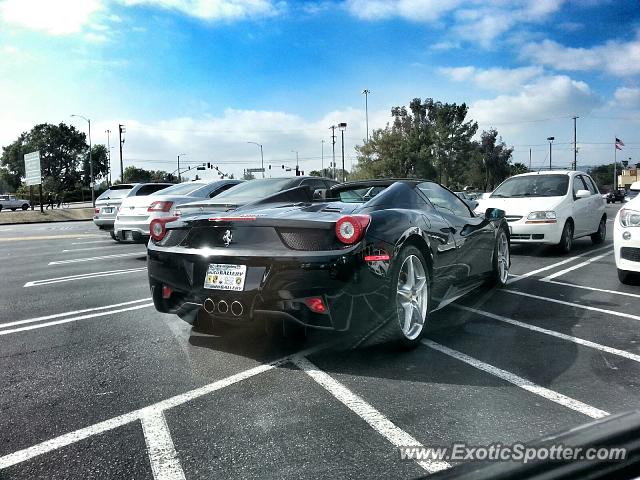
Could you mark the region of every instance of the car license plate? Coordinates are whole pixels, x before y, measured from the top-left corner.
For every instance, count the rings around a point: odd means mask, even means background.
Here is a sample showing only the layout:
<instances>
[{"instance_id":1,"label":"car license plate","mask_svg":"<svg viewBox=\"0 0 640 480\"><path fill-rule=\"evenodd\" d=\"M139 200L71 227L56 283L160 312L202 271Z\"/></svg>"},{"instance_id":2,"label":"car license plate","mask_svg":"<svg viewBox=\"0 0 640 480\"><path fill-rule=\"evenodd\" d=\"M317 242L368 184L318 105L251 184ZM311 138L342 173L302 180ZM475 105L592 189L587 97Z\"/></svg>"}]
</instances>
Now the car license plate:
<instances>
[{"instance_id":1,"label":"car license plate","mask_svg":"<svg viewBox=\"0 0 640 480\"><path fill-rule=\"evenodd\" d=\"M123 231L125 241L133 241L133 238L132 231Z\"/></svg>"},{"instance_id":2,"label":"car license plate","mask_svg":"<svg viewBox=\"0 0 640 480\"><path fill-rule=\"evenodd\" d=\"M246 265L216 264L209 264L205 278L204 284L204 288L211 289L234 291L243 291L246 275Z\"/></svg>"},{"instance_id":3,"label":"car license plate","mask_svg":"<svg viewBox=\"0 0 640 480\"><path fill-rule=\"evenodd\" d=\"M103 207L102 213L107 214L112 214L113 212L113 208L111 207L105 207L104 209Z\"/></svg>"}]
</instances>

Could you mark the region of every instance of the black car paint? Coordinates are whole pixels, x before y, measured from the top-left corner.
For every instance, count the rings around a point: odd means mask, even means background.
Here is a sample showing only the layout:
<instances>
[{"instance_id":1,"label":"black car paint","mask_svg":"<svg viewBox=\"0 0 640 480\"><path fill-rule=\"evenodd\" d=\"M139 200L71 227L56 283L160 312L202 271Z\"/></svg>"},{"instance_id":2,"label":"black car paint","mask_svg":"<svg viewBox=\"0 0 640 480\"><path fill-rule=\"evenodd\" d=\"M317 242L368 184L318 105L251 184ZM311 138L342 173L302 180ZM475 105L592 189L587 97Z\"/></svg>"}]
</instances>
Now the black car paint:
<instances>
[{"instance_id":1,"label":"black car paint","mask_svg":"<svg viewBox=\"0 0 640 480\"><path fill-rule=\"evenodd\" d=\"M354 328L354 322L366 323L371 327L388 320L390 314L389 298L395 299L395 291L389 277L395 258L404 246L411 244L422 250L431 274L433 307L476 286L491 269L497 232L501 227L508 233L505 220L501 218L490 220L470 213L465 219L437 211L425 196L415 188L418 182L385 180L377 184L388 186L384 191L364 204L344 203L333 200L344 185L334 187L325 201L312 201L308 188L298 187L249 204L234 211L233 216L252 216L253 220L210 221L211 214L189 216L168 225L168 236L158 244L150 243L148 249L148 272L155 303L160 310L178 313L189 321L207 298L240 301L244 307L243 314L236 319L230 314L216 316L228 321L254 320L260 317L295 321L307 326L341 331ZM246 283L242 293L204 289L203 282L209 262L247 265ZM342 245L335 239L334 226L336 221L345 214L368 214L372 218L363 240L351 246ZM282 236L282 230L301 231L308 229L321 239L314 246L325 246L322 250L289 249ZM321 295L329 308L326 314L313 313L303 304L304 298ZM389 261L364 262L364 254L386 252L391 256ZM205 233L207 247L184 248L197 234ZM170 300L163 300L158 293L163 284L175 290ZM221 235L230 230L235 241L224 247ZM174 235L181 245L168 246Z\"/></svg>"}]
</instances>

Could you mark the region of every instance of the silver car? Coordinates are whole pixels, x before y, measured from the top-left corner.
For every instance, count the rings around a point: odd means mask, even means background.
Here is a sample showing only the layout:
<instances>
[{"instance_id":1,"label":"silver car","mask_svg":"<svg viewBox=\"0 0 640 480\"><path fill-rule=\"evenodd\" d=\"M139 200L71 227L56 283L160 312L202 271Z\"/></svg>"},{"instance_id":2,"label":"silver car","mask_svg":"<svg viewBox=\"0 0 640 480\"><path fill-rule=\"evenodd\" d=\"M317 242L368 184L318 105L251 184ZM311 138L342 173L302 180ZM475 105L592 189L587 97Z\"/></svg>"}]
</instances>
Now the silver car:
<instances>
[{"instance_id":1,"label":"silver car","mask_svg":"<svg viewBox=\"0 0 640 480\"><path fill-rule=\"evenodd\" d=\"M14 195L0 195L0 211L3 209L9 209L13 211L19 209L26 210L31 206L28 200L18 198Z\"/></svg>"},{"instance_id":2,"label":"silver car","mask_svg":"<svg viewBox=\"0 0 640 480\"><path fill-rule=\"evenodd\" d=\"M122 184L114 185L100 195L96 200L93 221L99 229L109 231L111 234L112 238L116 239L113 229L118 210L123 200L128 197L135 196L147 196L157 191L173 185L169 183L139 183L137 184Z\"/></svg>"},{"instance_id":3,"label":"silver car","mask_svg":"<svg viewBox=\"0 0 640 480\"><path fill-rule=\"evenodd\" d=\"M129 196L123 200L118 211L113 228L115 239L119 241L134 242L139 242L148 240L151 221L157 218L173 217L175 207L185 203L211 198L243 181L241 180L219 180L212 182L187 182L174 185L147 196Z\"/></svg>"}]
</instances>

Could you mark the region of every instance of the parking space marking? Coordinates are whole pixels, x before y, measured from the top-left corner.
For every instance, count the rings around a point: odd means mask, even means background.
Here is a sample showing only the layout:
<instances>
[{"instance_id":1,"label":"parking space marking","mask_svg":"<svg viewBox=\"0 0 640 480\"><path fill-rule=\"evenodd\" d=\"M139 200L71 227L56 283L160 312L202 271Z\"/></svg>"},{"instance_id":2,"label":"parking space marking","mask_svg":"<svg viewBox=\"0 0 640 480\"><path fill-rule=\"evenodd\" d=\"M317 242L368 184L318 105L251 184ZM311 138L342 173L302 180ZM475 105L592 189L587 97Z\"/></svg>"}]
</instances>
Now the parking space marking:
<instances>
[{"instance_id":1,"label":"parking space marking","mask_svg":"<svg viewBox=\"0 0 640 480\"><path fill-rule=\"evenodd\" d=\"M592 418L602 418L610 414L605 411L589 405L555 391L545 388L517 375L486 363L465 354L456 350L451 349L428 339L423 339L422 343L428 347L468 364L478 369L502 379L519 387L529 392L547 399L553 402L581 413Z\"/></svg>"},{"instance_id":2,"label":"parking space marking","mask_svg":"<svg viewBox=\"0 0 640 480\"><path fill-rule=\"evenodd\" d=\"M80 263L93 261L106 260L116 258L135 256L140 256L144 254L146 257L146 252L130 252L124 253L107 255L92 257L80 258L49 262L48 265L56 265L76 263Z\"/></svg>"},{"instance_id":3,"label":"parking space marking","mask_svg":"<svg viewBox=\"0 0 640 480\"><path fill-rule=\"evenodd\" d=\"M602 313L640 321L640 316L596 307L556 299L527 293L521 291L506 289L502 289L501 292L519 295L536 299L564 305L568 306Z\"/></svg>"},{"instance_id":4,"label":"parking space marking","mask_svg":"<svg viewBox=\"0 0 640 480\"><path fill-rule=\"evenodd\" d=\"M575 270L581 268L599 260L610 255L613 255L614 252L612 248L611 251L591 258L585 261L554 273L539 280L541 281L548 282L553 279Z\"/></svg>"},{"instance_id":5,"label":"parking space marking","mask_svg":"<svg viewBox=\"0 0 640 480\"><path fill-rule=\"evenodd\" d=\"M575 288L582 289L604 293L631 297L636 298L640 298L640 294L636 294L628 292L619 291L599 288L587 286L573 284L554 280L551 280L547 283Z\"/></svg>"},{"instance_id":6,"label":"parking space marking","mask_svg":"<svg viewBox=\"0 0 640 480\"><path fill-rule=\"evenodd\" d=\"M23 287L29 287L46 285L64 282L94 278L117 275L146 271L148 267L139 267L141 268L126 269L98 272L87 273L61 277L40 280L36 280L25 283Z\"/></svg>"},{"instance_id":7,"label":"parking space marking","mask_svg":"<svg viewBox=\"0 0 640 480\"><path fill-rule=\"evenodd\" d=\"M362 419L377 432L398 448L409 446L424 447L421 443L408 433L398 427L371 405L319 368L306 358L300 355L292 357L291 361L338 400ZM415 461L427 472L432 473L449 468L450 464L444 461L426 460Z\"/></svg>"},{"instance_id":8,"label":"parking space marking","mask_svg":"<svg viewBox=\"0 0 640 480\"><path fill-rule=\"evenodd\" d=\"M114 243L114 241L112 240L97 240L93 241L77 242L72 242L71 245L83 245L87 244L106 243Z\"/></svg>"},{"instance_id":9,"label":"parking space marking","mask_svg":"<svg viewBox=\"0 0 640 480\"><path fill-rule=\"evenodd\" d=\"M45 316L22 320L5 323L0 323L0 330L2 329L25 324L54 319L55 318L66 317L79 314L120 307L148 301L152 299L150 298L141 299L109 305L84 309Z\"/></svg>"},{"instance_id":10,"label":"parking space marking","mask_svg":"<svg viewBox=\"0 0 640 480\"><path fill-rule=\"evenodd\" d=\"M563 260L547 266L525 273L518 276L509 280L508 283L511 284L524 279L545 271L551 270L562 265L569 263L579 258L608 249L612 248L610 245L596 249L588 251L583 253Z\"/></svg>"},{"instance_id":11,"label":"parking space marking","mask_svg":"<svg viewBox=\"0 0 640 480\"><path fill-rule=\"evenodd\" d=\"M72 238L76 239L83 238L92 238L99 237L102 235L94 234L84 234L80 235L76 234L61 234L59 235L52 235L32 236L10 237L0 237L0 242L20 241L43 240L52 240Z\"/></svg>"},{"instance_id":12,"label":"parking space marking","mask_svg":"<svg viewBox=\"0 0 640 480\"><path fill-rule=\"evenodd\" d=\"M123 245L122 245L114 243L112 245L100 246L89 247L85 247L70 249L64 249L63 248L62 253L70 253L84 251L98 250L102 250L106 248L123 248Z\"/></svg>"},{"instance_id":13,"label":"parking space marking","mask_svg":"<svg viewBox=\"0 0 640 480\"><path fill-rule=\"evenodd\" d=\"M85 439L114 429L142 418L183 404L275 368L290 361L293 355L288 355L268 364L262 364L252 368L224 378L187 392L169 398L156 403L86 427L79 429L7 455L0 457L0 470L10 467L46 453L57 450ZM294 355L310 355L326 348L327 344L323 344L301 351Z\"/></svg>"},{"instance_id":14,"label":"parking space marking","mask_svg":"<svg viewBox=\"0 0 640 480\"><path fill-rule=\"evenodd\" d=\"M626 358L640 363L640 355L600 344L558 332L522 322L510 318L473 308L460 305L453 305L453 307L490 318L499 321L548 335L601 351Z\"/></svg>"},{"instance_id":15,"label":"parking space marking","mask_svg":"<svg viewBox=\"0 0 640 480\"><path fill-rule=\"evenodd\" d=\"M157 413L144 415L141 419L142 427L153 476L155 480L186 480L175 449L166 420L162 411L155 412Z\"/></svg>"},{"instance_id":16,"label":"parking space marking","mask_svg":"<svg viewBox=\"0 0 640 480\"><path fill-rule=\"evenodd\" d=\"M117 309L104 312L101 312L53 321L9 329L0 329L0 336L7 335L19 332L33 330L77 321L105 316L128 311L136 310L153 306L153 302L147 304L137 305L125 308Z\"/></svg>"}]
</instances>

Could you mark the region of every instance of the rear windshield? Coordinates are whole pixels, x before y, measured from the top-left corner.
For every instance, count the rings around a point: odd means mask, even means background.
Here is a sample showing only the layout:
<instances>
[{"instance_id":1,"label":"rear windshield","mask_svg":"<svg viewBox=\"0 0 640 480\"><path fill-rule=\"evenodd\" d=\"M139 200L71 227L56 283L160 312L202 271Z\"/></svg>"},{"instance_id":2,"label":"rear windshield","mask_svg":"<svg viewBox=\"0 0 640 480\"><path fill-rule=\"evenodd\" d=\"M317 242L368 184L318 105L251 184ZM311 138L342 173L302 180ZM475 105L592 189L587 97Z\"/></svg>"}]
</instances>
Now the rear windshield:
<instances>
[{"instance_id":1,"label":"rear windshield","mask_svg":"<svg viewBox=\"0 0 640 480\"><path fill-rule=\"evenodd\" d=\"M218 199L226 201L232 199L236 201L248 201L257 200L294 186L292 179L286 178L284 179L261 179L248 181L240 184L214 197L217 202Z\"/></svg>"},{"instance_id":2,"label":"rear windshield","mask_svg":"<svg viewBox=\"0 0 640 480\"><path fill-rule=\"evenodd\" d=\"M520 177L512 177L506 180L491 194L490 198L536 197L542 197L563 196L567 194L569 182L569 176L564 174L551 174L547 175L528 175Z\"/></svg>"},{"instance_id":3,"label":"rear windshield","mask_svg":"<svg viewBox=\"0 0 640 480\"><path fill-rule=\"evenodd\" d=\"M146 196L155 193L168 187L168 185L166 184L149 184L141 187L135 194L135 196Z\"/></svg>"},{"instance_id":4,"label":"rear windshield","mask_svg":"<svg viewBox=\"0 0 640 480\"><path fill-rule=\"evenodd\" d=\"M133 187L133 185L114 185L100 195L97 199L98 200L113 199L117 199L126 197Z\"/></svg>"},{"instance_id":5,"label":"rear windshield","mask_svg":"<svg viewBox=\"0 0 640 480\"><path fill-rule=\"evenodd\" d=\"M156 194L161 195L187 195L192 192L202 187L203 187L204 183L190 182L188 183L184 183L173 185L169 187L163 189L156 192Z\"/></svg>"},{"instance_id":6,"label":"rear windshield","mask_svg":"<svg viewBox=\"0 0 640 480\"><path fill-rule=\"evenodd\" d=\"M386 186L370 186L354 185L353 187L344 189L337 191L327 192L334 198L345 203L365 203L387 188Z\"/></svg>"}]
</instances>

